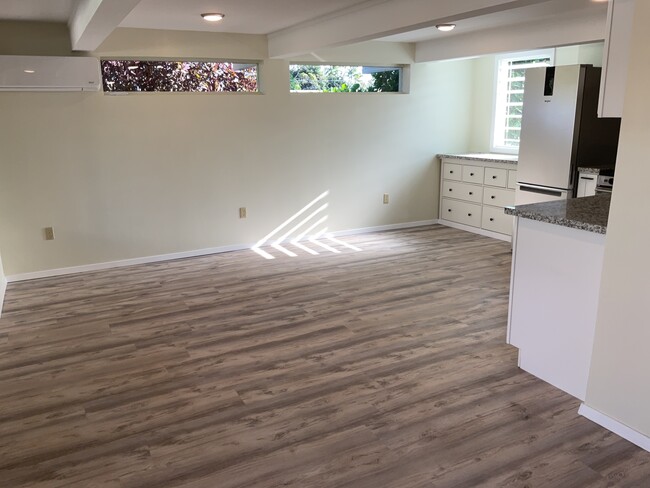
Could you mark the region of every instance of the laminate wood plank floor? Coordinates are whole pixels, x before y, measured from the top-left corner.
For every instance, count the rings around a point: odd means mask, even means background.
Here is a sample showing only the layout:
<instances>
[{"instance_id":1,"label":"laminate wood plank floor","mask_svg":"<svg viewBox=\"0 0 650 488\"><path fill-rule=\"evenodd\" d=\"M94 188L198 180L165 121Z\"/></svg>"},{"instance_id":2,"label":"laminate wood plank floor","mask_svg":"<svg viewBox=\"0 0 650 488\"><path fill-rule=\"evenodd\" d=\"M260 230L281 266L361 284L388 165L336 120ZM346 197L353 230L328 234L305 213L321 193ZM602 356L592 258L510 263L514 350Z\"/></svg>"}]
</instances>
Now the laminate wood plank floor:
<instances>
[{"instance_id":1,"label":"laminate wood plank floor","mask_svg":"<svg viewBox=\"0 0 650 488\"><path fill-rule=\"evenodd\" d=\"M301 251L294 259L279 253L268 262L251 250L10 284L0 325L0 487L231 488L297 487L302 488L531 487L650 487L650 454L577 415L578 401L517 368L516 350L505 344L510 262L510 244L440 226L345 237L361 252L332 242L336 255L321 248L317 257Z\"/></svg>"}]
</instances>

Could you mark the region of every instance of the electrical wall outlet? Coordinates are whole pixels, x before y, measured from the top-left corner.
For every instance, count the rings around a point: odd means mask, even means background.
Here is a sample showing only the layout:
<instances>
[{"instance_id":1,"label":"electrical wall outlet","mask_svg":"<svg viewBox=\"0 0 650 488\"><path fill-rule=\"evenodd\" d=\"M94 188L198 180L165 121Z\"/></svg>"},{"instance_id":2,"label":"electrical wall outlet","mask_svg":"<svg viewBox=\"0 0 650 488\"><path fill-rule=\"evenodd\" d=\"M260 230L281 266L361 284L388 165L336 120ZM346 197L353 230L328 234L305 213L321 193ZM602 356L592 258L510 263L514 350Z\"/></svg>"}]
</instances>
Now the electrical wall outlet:
<instances>
[{"instance_id":1,"label":"electrical wall outlet","mask_svg":"<svg viewBox=\"0 0 650 488\"><path fill-rule=\"evenodd\" d=\"M383 204L389 204L389 195L388 193L384 193L383 198Z\"/></svg>"},{"instance_id":2,"label":"electrical wall outlet","mask_svg":"<svg viewBox=\"0 0 650 488\"><path fill-rule=\"evenodd\" d=\"M247 211L246 207L243 207L239 208L239 218L241 219L245 219L247 216Z\"/></svg>"},{"instance_id":3,"label":"electrical wall outlet","mask_svg":"<svg viewBox=\"0 0 650 488\"><path fill-rule=\"evenodd\" d=\"M44 229L44 234L45 240L54 240L55 238L53 227L47 227L45 228Z\"/></svg>"}]
</instances>

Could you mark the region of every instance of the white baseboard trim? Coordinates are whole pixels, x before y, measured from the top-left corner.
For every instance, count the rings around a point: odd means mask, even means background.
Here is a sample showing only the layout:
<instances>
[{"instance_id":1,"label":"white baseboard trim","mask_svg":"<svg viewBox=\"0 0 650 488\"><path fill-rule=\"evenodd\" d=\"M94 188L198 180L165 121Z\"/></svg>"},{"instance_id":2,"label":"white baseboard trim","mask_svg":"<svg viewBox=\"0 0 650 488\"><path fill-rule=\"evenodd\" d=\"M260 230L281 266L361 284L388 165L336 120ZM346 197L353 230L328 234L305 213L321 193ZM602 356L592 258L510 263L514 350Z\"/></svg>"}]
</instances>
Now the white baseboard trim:
<instances>
[{"instance_id":1,"label":"white baseboard trim","mask_svg":"<svg viewBox=\"0 0 650 488\"><path fill-rule=\"evenodd\" d=\"M144 257L84 265L46 270L7 276L6 278L8 283L87 272L103 270L114 268L194 257L243 250L252 248L254 244L239 244L219 247ZM438 224L438 220L420 221L338 231L330 233L337 237L375 232L410 228Z\"/></svg>"},{"instance_id":2,"label":"white baseboard trim","mask_svg":"<svg viewBox=\"0 0 650 488\"><path fill-rule=\"evenodd\" d=\"M650 437L643 434L612 418L582 403L579 408L578 413L586 418L603 427L649 452L650 452Z\"/></svg>"},{"instance_id":3,"label":"white baseboard trim","mask_svg":"<svg viewBox=\"0 0 650 488\"><path fill-rule=\"evenodd\" d=\"M120 267L152 263L199 256L249 249L254 245L237 245L209 248L197 250L136 258L84 265L46 270L7 276L8 283L72 274L103 270Z\"/></svg>"},{"instance_id":4,"label":"white baseboard trim","mask_svg":"<svg viewBox=\"0 0 650 488\"><path fill-rule=\"evenodd\" d=\"M332 236L338 237L368 233L403 229L412 228L437 224L439 223L439 219L432 219L434 220L417 221L405 223L393 224L371 227L362 228L339 231L331 232Z\"/></svg>"},{"instance_id":5,"label":"white baseboard trim","mask_svg":"<svg viewBox=\"0 0 650 488\"><path fill-rule=\"evenodd\" d=\"M511 236L490 231L479 228L453 222L442 219L438 221L439 224L477 234L496 239L508 242L511 242Z\"/></svg>"}]
</instances>

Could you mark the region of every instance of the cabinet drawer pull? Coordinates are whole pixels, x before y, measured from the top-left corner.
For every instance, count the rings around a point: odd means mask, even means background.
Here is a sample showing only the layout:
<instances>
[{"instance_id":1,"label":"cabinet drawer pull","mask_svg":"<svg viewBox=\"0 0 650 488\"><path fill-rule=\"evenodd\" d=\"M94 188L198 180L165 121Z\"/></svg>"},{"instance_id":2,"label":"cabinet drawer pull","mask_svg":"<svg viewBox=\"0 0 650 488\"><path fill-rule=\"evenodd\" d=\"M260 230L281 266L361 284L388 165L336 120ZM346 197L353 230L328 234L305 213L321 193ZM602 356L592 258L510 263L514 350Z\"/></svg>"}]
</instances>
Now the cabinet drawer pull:
<instances>
[{"instance_id":1,"label":"cabinet drawer pull","mask_svg":"<svg viewBox=\"0 0 650 488\"><path fill-rule=\"evenodd\" d=\"M469 195L473 195L473 192L469 192Z\"/></svg>"},{"instance_id":2,"label":"cabinet drawer pull","mask_svg":"<svg viewBox=\"0 0 650 488\"><path fill-rule=\"evenodd\" d=\"M448 212L452 212L452 209L448 209Z\"/></svg>"},{"instance_id":3,"label":"cabinet drawer pull","mask_svg":"<svg viewBox=\"0 0 650 488\"><path fill-rule=\"evenodd\" d=\"M474 173L470 173L470 176L474 176Z\"/></svg>"},{"instance_id":4,"label":"cabinet drawer pull","mask_svg":"<svg viewBox=\"0 0 650 488\"><path fill-rule=\"evenodd\" d=\"M492 175L492 179L497 179L497 177L495 174L493 177Z\"/></svg>"},{"instance_id":5,"label":"cabinet drawer pull","mask_svg":"<svg viewBox=\"0 0 650 488\"><path fill-rule=\"evenodd\" d=\"M492 194L491 199L495 199L497 197L493 195Z\"/></svg>"},{"instance_id":6,"label":"cabinet drawer pull","mask_svg":"<svg viewBox=\"0 0 650 488\"><path fill-rule=\"evenodd\" d=\"M450 170L449 173L452 174L455 172L452 170Z\"/></svg>"},{"instance_id":7,"label":"cabinet drawer pull","mask_svg":"<svg viewBox=\"0 0 650 488\"><path fill-rule=\"evenodd\" d=\"M468 217L471 217L473 215L470 213L468 213Z\"/></svg>"},{"instance_id":8,"label":"cabinet drawer pull","mask_svg":"<svg viewBox=\"0 0 650 488\"><path fill-rule=\"evenodd\" d=\"M452 192L454 190L450 188L449 191L450 192Z\"/></svg>"},{"instance_id":9,"label":"cabinet drawer pull","mask_svg":"<svg viewBox=\"0 0 650 488\"><path fill-rule=\"evenodd\" d=\"M491 223L492 222L494 221L494 218L491 218L489 219Z\"/></svg>"}]
</instances>

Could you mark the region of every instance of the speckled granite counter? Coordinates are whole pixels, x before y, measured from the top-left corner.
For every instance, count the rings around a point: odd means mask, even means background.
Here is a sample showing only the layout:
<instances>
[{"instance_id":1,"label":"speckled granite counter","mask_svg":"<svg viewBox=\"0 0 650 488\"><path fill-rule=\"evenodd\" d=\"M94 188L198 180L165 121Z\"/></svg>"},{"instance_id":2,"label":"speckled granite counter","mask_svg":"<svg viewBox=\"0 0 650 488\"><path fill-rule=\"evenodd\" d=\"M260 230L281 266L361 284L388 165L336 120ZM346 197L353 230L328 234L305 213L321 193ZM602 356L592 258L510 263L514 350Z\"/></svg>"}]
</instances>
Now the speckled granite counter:
<instances>
[{"instance_id":1,"label":"speckled granite counter","mask_svg":"<svg viewBox=\"0 0 650 488\"><path fill-rule=\"evenodd\" d=\"M579 173L599 175L601 171L606 170L612 170L615 168L595 168L583 167L579 167L578 170Z\"/></svg>"},{"instance_id":2,"label":"speckled granite counter","mask_svg":"<svg viewBox=\"0 0 650 488\"><path fill-rule=\"evenodd\" d=\"M460 159L478 161L491 162L506 163L516 165L518 161L518 155L483 153L469 153L465 154L437 154L440 159L446 158L449 159Z\"/></svg>"},{"instance_id":3,"label":"speckled granite counter","mask_svg":"<svg viewBox=\"0 0 650 488\"><path fill-rule=\"evenodd\" d=\"M505 208L506 214L543 222L602 234L606 234L611 195L601 194L595 196L558 201L523 205Z\"/></svg>"}]
</instances>

